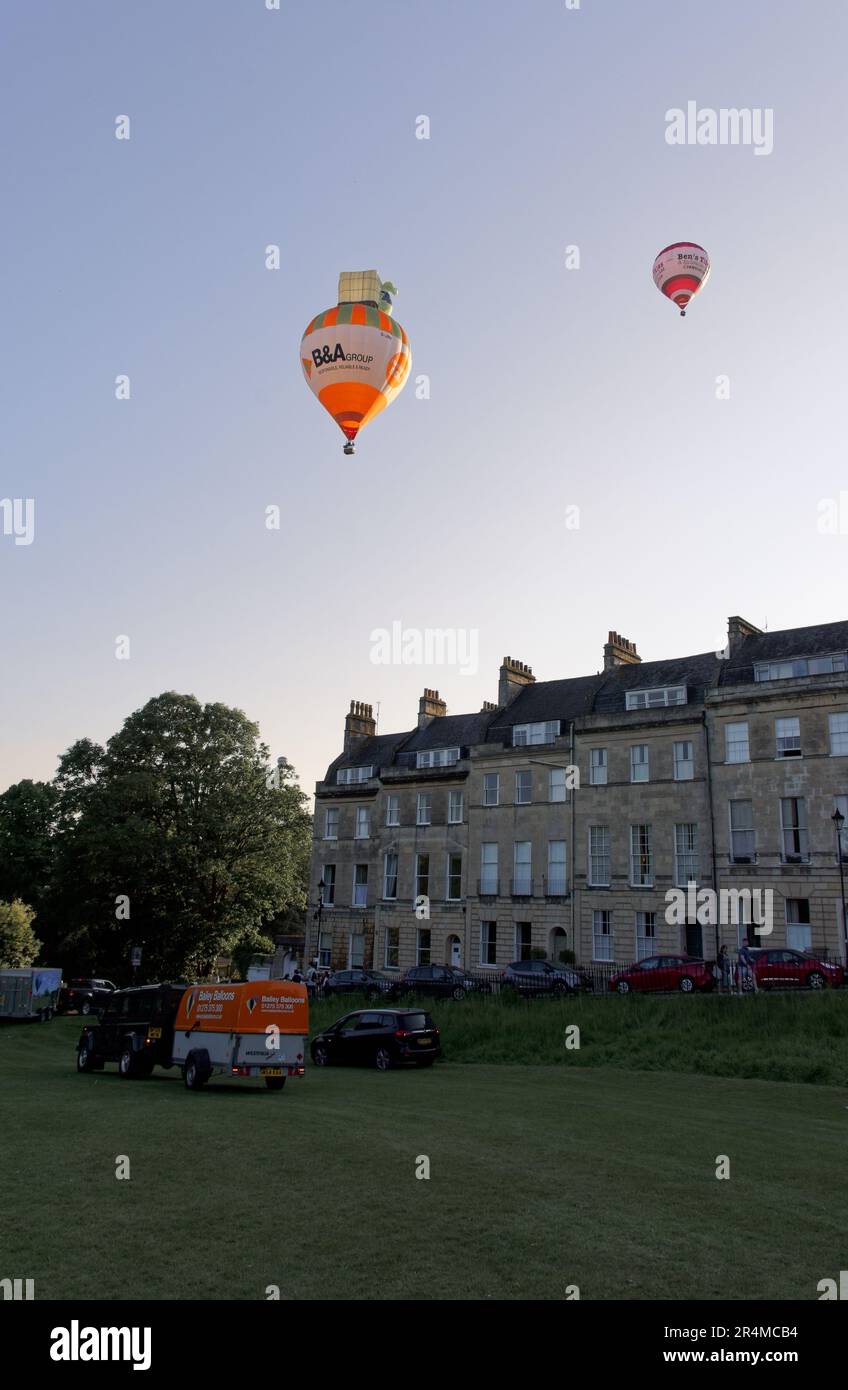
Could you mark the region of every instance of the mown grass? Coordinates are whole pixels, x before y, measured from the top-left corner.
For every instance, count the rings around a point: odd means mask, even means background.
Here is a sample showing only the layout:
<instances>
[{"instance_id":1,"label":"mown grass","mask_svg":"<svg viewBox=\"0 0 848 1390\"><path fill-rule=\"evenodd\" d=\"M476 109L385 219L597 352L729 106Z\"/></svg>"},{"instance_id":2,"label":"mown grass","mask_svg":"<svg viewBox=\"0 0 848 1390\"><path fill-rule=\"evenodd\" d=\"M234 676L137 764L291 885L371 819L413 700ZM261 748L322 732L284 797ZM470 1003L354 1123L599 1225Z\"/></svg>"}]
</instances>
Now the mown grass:
<instances>
[{"instance_id":1,"label":"mown grass","mask_svg":"<svg viewBox=\"0 0 848 1390\"><path fill-rule=\"evenodd\" d=\"M2 1220L0 1224L0 1275L34 1279L36 1299L265 1299L276 1284L282 1299L559 1299L576 1283L583 1300L816 1299L818 1281L844 1268L846 1091L840 1088L595 1068L445 1064L420 1072L309 1068L305 1078L275 1095L253 1082L216 1081L200 1094L188 1094L174 1070L138 1082L119 1079L114 1067L82 1077L74 1072L75 1019L0 1028ZM603 1015L584 1000L583 1017L671 1019L665 1001ZM455 1008L445 1031L470 1029L475 1014ZM715 1178L719 1154L730 1158L729 1180ZM130 1161L129 1181L115 1178L119 1155ZM415 1178L422 1155L430 1161L429 1181ZM526 1013L533 1029L543 1029L544 1014Z\"/></svg>"},{"instance_id":2,"label":"mown grass","mask_svg":"<svg viewBox=\"0 0 848 1390\"><path fill-rule=\"evenodd\" d=\"M567 997L561 1000L516 1000L513 996L452 1001L421 1000L440 1028L445 1056L453 1062L601 1067L646 1071L666 1071L813 1084L848 1085L848 990L743 996ZM314 1002L310 1011L313 1034L354 1008L376 1007L355 996ZM579 1048L566 1048L566 1030L575 1024L579 1030Z\"/></svg>"}]
</instances>

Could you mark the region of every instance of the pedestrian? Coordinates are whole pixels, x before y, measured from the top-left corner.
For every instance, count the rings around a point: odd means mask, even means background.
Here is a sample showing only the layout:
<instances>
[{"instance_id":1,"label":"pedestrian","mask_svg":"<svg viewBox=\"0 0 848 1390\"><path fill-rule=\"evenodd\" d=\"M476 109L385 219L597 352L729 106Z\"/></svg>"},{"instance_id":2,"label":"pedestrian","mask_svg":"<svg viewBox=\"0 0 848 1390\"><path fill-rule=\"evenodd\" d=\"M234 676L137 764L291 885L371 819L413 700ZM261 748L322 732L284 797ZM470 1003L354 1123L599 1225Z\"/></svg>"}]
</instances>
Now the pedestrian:
<instances>
[{"instance_id":1,"label":"pedestrian","mask_svg":"<svg viewBox=\"0 0 848 1390\"><path fill-rule=\"evenodd\" d=\"M729 992L731 987L731 961L726 945L722 944L719 950L717 961L717 965L719 974L719 986L720 990Z\"/></svg>"},{"instance_id":2,"label":"pedestrian","mask_svg":"<svg viewBox=\"0 0 848 1390\"><path fill-rule=\"evenodd\" d=\"M747 941L743 941L738 952L740 983L743 990L756 991L758 987L754 965L754 961Z\"/></svg>"}]
</instances>

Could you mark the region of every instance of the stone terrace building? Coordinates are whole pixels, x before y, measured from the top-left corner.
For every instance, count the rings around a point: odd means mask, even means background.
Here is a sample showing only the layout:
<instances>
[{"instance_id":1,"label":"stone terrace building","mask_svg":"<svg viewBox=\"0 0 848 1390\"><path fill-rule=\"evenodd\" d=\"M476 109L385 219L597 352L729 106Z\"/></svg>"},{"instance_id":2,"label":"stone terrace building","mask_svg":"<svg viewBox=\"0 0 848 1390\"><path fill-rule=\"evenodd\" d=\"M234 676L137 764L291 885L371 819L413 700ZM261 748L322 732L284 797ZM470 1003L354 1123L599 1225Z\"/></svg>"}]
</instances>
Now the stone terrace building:
<instances>
[{"instance_id":1,"label":"stone terrace building","mask_svg":"<svg viewBox=\"0 0 848 1390\"><path fill-rule=\"evenodd\" d=\"M632 643L610 632L600 673L539 683L528 666L506 657L500 671L498 700L478 713L450 716L437 691L425 690L414 730L378 736L371 706L353 702L346 720L343 750L317 787L306 954L338 969L361 963L394 974L414 964L445 963L493 971L536 950L555 960L567 948L582 962L625 963L659 951L714 956L721 941L734 951L744 934L760 943L813 949L846 959L834 810L848 817L848 621L767 634L734 616L725 651L643 663ZM693 884L700 890L771 889L774 906L772 934L755 938L752 924L667 917L668 891ZM848 869L848 819L843 837L843 861Z\"/></svg>"}]
</instances>

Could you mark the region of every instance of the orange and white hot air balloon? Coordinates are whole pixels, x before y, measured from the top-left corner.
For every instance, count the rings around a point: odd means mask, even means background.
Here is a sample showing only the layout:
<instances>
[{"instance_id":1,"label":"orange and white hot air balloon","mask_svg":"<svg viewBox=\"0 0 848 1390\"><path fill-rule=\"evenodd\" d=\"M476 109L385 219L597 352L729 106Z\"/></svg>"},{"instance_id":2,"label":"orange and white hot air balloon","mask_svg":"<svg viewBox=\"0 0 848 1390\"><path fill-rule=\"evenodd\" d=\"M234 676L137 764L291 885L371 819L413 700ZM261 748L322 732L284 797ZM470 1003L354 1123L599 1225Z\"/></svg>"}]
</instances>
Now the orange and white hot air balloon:
<instances>
[{"instance_id":1,"label":"orange and white hot air balloon","mask_svg":"<svg viewBox=\"0 0 848 1390\"><path fill-rule=\"evenodd\" d=\"M315 396L337 423L347 439L343 453L354 454L354 442L360 430L396 398L407 381L411 367L411 351L405 330L393 319L390 292L394 287L382 283L376 271L343 272L339 281L339 304L314 317L302 337L300 355L305 378Z\"/></svg>"},{"instance_id":2,"label":"orange and white hot air balloon","mask_svg":"<svg viewBox=\"0 0 848 1390\"><path fill-rule=\"evenodd\" d=\"M698 293L708 279L711 267L708 254L703 247L694 243L681 242L671 244L658 253L653 266L653 277L656 287L679 307L681 316L685 316L686 307L694 295Z\"/></svg>"}]
</instances>

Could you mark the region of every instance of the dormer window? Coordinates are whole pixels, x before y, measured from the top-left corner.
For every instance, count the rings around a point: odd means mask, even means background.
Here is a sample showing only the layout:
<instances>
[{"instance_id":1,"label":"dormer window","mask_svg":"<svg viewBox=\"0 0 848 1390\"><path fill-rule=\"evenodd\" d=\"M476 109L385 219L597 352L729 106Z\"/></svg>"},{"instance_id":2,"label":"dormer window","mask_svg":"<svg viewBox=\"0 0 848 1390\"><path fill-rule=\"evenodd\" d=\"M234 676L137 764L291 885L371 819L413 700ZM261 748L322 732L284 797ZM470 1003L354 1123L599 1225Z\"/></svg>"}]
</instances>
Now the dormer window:
<instances>
[{"instance_id":1,"label":"dormer window","mask_svg":"<svg viewBox=\"0 0 848 1390\"><path fill-rule=\"evenodd\" d=\"M673 686L639 690L633 690L626 692L626 710L637 710L685 704L687 700L687 686Z\"/></svg>"},{"instance_id":2,"label":"dormer window","mask_svg":"<svg viewBox=\"0 0 848 1390\"><path fill-rule=\"evenodd\" d=\"M823 656L795 658L788 660L760 663L754 666L754 677L756 682L804 677L812 675L837 673L848 670L848 658L845 653L836 653Z\"/></svg>"},{"instance_id":3,"label":"dormer window","mask_svg":"<svg viewBox=\"0 0 848 1390\"><path fill-rule=\"evenodd\" d=\"M337 783L342 785L363 782L369 780L373 775L373 766L360 766L356 767L339 769L337 773Z\"/></svg>"},{"instance_id":4,"label":"dormer window","mask_svg":"<svg viewBox=\"0 0 848 1390\"><path fill-rule=\"evenodd\" d=\"M517 747L553 743L560 733L560 720L549 721L517 725L513 727L513 746Z\"/></svg>"},{"instance_id":5,"label":"dormer window","mask_svg":"<svg viewBox=\"0 0 848 1390\"><path fill-rule=\"evenodd\" d=\"M453 748L436 749L417 752L416 763L417 768L428 768L448 766L458 762L460 755L460 750L457 746Z\"/></svg>"}]
</instances>

